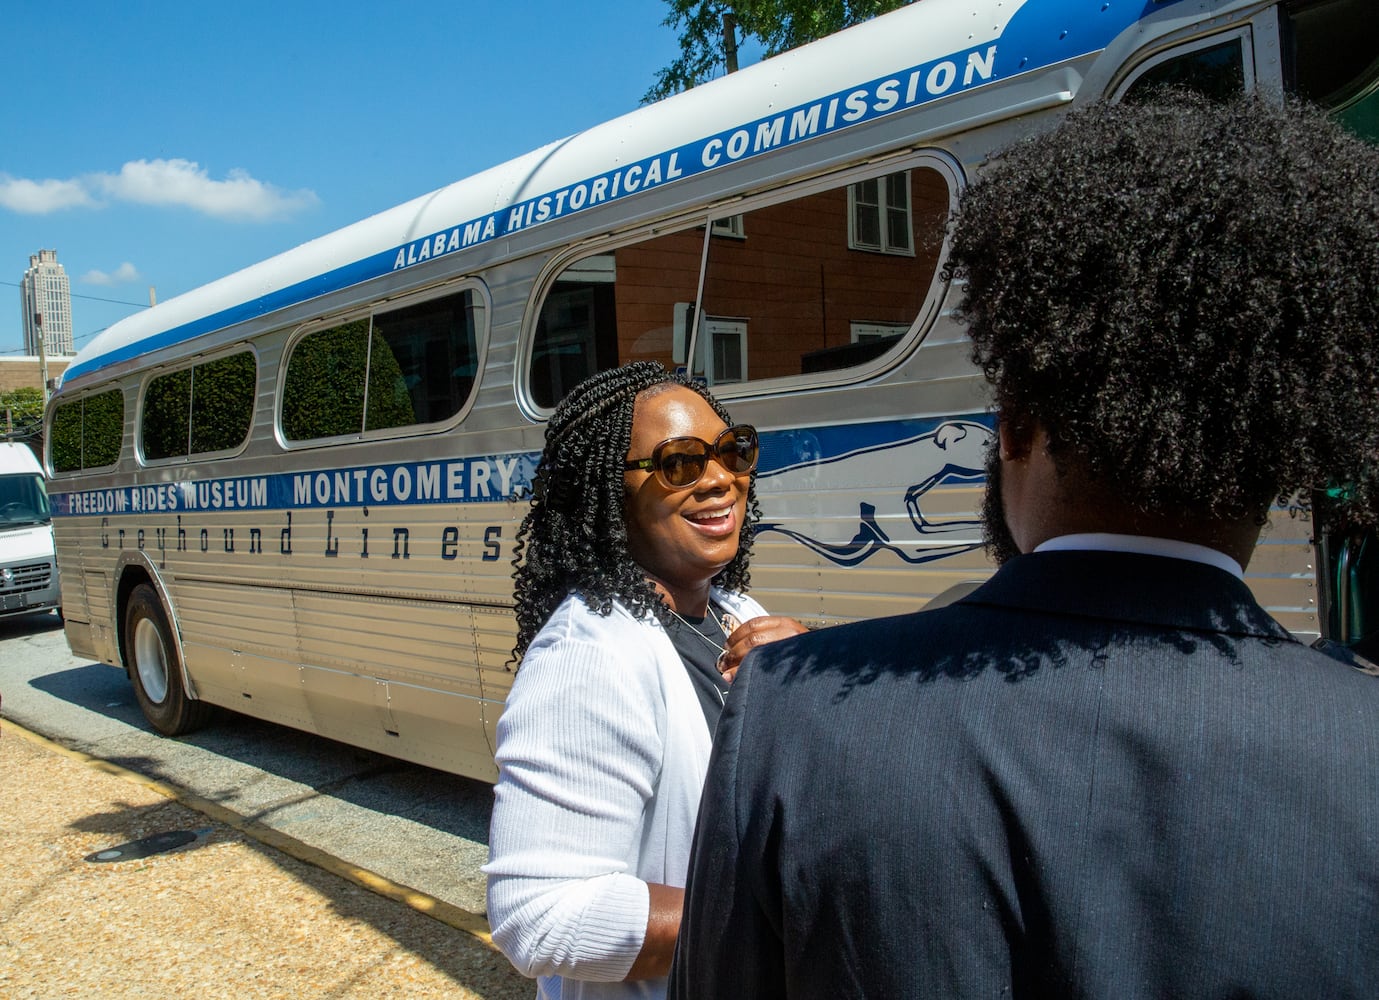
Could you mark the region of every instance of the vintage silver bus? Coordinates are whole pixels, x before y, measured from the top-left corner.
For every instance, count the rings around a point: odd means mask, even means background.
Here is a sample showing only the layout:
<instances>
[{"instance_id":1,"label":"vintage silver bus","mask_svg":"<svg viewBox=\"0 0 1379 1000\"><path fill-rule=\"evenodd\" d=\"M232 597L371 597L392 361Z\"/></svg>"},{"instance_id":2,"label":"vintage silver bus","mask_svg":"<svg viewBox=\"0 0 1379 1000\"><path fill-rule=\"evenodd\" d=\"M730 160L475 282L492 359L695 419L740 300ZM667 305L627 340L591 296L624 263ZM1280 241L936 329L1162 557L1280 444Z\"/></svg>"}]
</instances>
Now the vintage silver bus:
<instances>
[{"instance_id":1,"label":"vintage silver bus","mask_svg":"<svg viewBox=\"0 0 1379 1000\"><path fill-rule=\"evenodd\" d=\"M1379 45L1370 0L925 0L563 140L158 305L109 328L76 357L47 411L47 453L67 634L74 652L126 669L149 721L166 735L189 731L215 705L457 773L492 779L494 728L513 676L512 550L550 409L584 375L633 359L656 359L706 379L735 415L764 432L753 591L769 609L821 625L915 609L951 587L988 575L977 513L992 415L943 276L944 223L964 186L991 152L1080 104L1169 83L1215 92L1303 93L1374 136ZM1278 512L1248 578L1265 605L1298 635L1352 638L1376 623L1355 582L1375 560L1372 538L1312 539L1310 522Z\"/></svg>"}]
</instances>

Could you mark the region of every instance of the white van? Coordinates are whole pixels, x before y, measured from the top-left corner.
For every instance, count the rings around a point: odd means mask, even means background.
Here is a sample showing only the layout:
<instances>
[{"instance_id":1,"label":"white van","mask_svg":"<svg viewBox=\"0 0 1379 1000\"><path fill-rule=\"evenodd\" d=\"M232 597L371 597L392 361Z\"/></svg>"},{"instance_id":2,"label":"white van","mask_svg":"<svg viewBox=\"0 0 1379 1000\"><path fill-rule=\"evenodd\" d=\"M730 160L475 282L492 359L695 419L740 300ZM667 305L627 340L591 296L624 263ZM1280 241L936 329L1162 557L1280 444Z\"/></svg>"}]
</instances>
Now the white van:
<instances>
[{"instance_id":1,"label":"white van","mask_svg":"<svg viewBox=\"0 0 1379 1000\"><path fill-rule=\"evenodd\" d=\"M52 524L43 470L32 450L23 443L0 442L0 617L58 609L61 603Z\"/></svg>"}]
</instances>

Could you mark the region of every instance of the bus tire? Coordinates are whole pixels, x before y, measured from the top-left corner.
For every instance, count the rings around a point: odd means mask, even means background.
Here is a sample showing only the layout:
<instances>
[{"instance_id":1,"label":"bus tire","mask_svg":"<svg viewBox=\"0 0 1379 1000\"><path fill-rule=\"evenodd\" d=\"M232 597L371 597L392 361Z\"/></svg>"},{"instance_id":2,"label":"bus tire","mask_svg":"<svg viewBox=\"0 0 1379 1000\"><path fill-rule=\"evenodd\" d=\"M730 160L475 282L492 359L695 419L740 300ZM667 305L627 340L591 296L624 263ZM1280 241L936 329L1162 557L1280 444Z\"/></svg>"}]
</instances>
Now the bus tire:
<instances>
[{"instance_id":1,"label":"bus tire","mask_svg":"<svg viewBox=\"0 0 1379 1000\"><path fill-rule=\"evenodd\" d=\"M134 687L136 699L144 715L156 730L166 736L178 736L201 727L209 719L210 705L189 698L182 682L181 662L168 620L155 590L149 584L140 584L132 591L125 609L124 651L126 667Z\"/></svg>"}]
</instances>

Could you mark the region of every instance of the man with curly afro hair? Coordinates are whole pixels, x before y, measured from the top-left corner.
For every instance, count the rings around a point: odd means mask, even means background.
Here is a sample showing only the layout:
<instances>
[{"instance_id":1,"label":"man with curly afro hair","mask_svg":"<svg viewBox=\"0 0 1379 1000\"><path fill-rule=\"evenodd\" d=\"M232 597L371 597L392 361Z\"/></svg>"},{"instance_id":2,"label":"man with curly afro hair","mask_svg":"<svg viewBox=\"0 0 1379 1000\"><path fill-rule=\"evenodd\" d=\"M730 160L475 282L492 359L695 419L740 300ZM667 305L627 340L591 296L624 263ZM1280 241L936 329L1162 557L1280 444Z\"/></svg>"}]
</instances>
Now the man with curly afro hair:
<instances>
[{"instance_id":1,"label":"man with curly afro hair","mask_svg":"<svg viewBox=\"0 0 1379 1000\"><path fill-rule=\"evenodd\" d=\"M960 201L949 266L966 283L961 308L999 413L988 488L989 538L1001 567L989 582L947 607L811 633L753 652L743 664L719 726L701 809L670 996L1216 998L1379 996L1379 677L1299 643L1263 610L1241 578L1272 503L1329 489L1348 500L1348 524L1374 525L1379 451L1379 155L1311 108L1246 99L1219 105L1179 94L1148 105L1091 105L993 161Z\"/></svg>"}]
</instances>

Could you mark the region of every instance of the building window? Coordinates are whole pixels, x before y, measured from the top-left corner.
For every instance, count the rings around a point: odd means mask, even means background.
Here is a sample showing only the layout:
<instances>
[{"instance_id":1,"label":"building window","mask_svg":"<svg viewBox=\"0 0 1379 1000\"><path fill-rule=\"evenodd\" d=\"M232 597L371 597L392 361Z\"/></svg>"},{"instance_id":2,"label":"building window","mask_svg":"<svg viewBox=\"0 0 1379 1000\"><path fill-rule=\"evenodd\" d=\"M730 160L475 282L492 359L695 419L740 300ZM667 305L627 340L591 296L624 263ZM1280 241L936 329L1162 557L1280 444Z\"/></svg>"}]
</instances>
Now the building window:
<instances>
[{"instance_id":1,"label":"building window","mask_svg":"<svg viewBox=\"0 0 1379 1000\"><path fill-rule=\"evenodd\" d=\"M910 325L904 324L852 321L850 325L851 343L868 343L886 339L894 340L907 333Z\"/></svg>"},{"instance_id":2,"label":"building window","mask_svg":"<svg viewBox=\"0 0 1379 1000\"><path fill-rule=\"evenodd\" d=\"M911 213L909 171L903 171L876 178L872 178L849 186L849 247L853 249L911 256L915 255Z\"/></svg>"},{"instance_id":3,"label":"building window","mask_svg":"<svg viewBox=\"0 0 1379 1000\"><path fill-rule=\"evenodd\" d=\"M713 220L711 230L713 235L742 239L746 238L745 228L742 214L730 216Z\"/></svg>"},{"instance_id":4,"label":"building window","mask_svg":"<svg viewBox=\"0 0 1379 1000\"><path fill-rule=\"evenodd\" d=\"M699 357L699 363L695 365L695 371L704 373L710 385L743 382L747 380L747 320L706 316L699 328L697 353Z\"/></svg>"}]
</instances>

